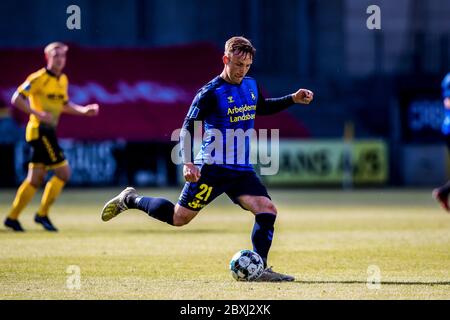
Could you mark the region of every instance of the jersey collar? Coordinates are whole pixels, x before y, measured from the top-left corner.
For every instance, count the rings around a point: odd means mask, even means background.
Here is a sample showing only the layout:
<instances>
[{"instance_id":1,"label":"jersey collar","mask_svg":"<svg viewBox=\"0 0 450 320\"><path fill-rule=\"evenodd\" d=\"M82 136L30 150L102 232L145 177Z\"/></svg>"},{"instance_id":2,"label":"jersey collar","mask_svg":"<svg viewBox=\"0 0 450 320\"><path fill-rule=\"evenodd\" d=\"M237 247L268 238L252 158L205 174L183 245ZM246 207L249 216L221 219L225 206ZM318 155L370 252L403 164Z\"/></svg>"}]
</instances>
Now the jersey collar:
<instances>
[{"instance_id":1,"label":"jersey collar","mask_svg":"<svg viewBox=\"0 0 450 320\"><path fill-rule=\"evenodd\" d=\"M48 75L49 74L51 76L56 78L59 79L61 75L59 76L58 76L50 70L46 68L45 69Z\"/></svg>"}]
</instances>

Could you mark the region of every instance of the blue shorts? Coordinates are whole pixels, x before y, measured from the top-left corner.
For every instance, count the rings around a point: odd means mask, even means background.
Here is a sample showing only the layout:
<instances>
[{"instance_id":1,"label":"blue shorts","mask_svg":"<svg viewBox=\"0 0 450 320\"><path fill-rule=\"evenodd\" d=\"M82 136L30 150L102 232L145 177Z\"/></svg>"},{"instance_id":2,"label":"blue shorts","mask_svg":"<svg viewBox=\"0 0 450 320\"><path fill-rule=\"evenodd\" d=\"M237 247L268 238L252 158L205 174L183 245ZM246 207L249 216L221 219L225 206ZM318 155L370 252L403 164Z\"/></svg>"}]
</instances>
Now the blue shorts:
<instances>
[{"instance_id":1,"label":"blue shorts","mask_svg":"<svg viewBox=\"0 0 450 320\"><path fill-rule=\"evenodd\" d=\"M201 176L198 182L186 182L178 201L179 205L191 210L198 211L202 209L220 195L225 192L233 202L240 205L237 198L242 195L264 196L271 199L266 189L254 171L242 171L234 170L214 165L203 165L201 169Z\"/></svg>"}]
</instances>

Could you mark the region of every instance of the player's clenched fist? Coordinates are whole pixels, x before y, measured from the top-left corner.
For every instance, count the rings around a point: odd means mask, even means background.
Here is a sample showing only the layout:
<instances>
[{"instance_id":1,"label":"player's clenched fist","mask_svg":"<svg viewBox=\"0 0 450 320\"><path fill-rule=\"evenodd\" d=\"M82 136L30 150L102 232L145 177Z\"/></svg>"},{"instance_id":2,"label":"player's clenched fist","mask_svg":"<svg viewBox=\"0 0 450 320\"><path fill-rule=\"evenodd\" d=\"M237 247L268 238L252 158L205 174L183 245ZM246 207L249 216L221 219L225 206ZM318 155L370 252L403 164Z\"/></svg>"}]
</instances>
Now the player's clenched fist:
<instances>
[{"instance_id":1,"label":"player's clenched fist","mask_svg":"<svg viewBox=\"0 0 450 320\"><path fill-rule=\"evenodd\" d=\"M192 163L186 163L183 168L183 173L184 177L187 182L197 182L200 178L201 174L199 168Z\"/></svg>"},{"instance_id":2,"label":"player's clenched fist","mask_svg":"<svg viewBox=\"0 0 450 320\"><path fill-rule=\"evenodd\" d=\"M307 89L299 89L298 91L293 94L292 93L292 98L295 103L304 104L309 104L313 99L314 93L311 91Z\"/></svg>"},{"instance_id":3,"label":"player's clenched fist","mask_svg":"<svg viewBox=\"0 0 450 320\"><path fill-rule=\"evenodd\" d=\"M98 115L99 111L99 105L97 104L90 104L84 107L84 114L87 116L94 116Z\"/></svg>"}]
</instances>

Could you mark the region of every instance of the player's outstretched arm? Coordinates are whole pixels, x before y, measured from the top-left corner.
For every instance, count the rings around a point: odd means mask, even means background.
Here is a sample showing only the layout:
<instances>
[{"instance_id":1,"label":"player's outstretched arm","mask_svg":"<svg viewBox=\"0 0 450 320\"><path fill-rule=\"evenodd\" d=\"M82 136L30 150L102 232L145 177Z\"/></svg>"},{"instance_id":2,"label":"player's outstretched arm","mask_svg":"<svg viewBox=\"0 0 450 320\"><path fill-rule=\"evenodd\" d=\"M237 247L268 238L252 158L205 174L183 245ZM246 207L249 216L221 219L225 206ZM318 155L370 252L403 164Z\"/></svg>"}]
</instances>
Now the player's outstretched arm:
<instances>
[{"instance_id":1,"label":"player's outstretched arm","mask_svg":"<svg viewBox=\"0 0 450 320\"><path fill-rule=\"evenodd\" d=\"M259 93L256 111L257 115L270 115L275 114L284 110L294 104L309 104L313 99L313 92L307 89L300 89L294 93L287 95L283 97L275 98L266 98L262 95L261 90L258 89Z\"/></svg>"},{"instance_id":2,"label":"player's outstretched arm","mask_svg":"<svg viewBox=\"0 0 450 320\"><path fill-rule=\"evenodd\" d=\"M97 104L90 104L85 106L81 106L73 103L74 102L69 101L68 103L64 105L64 112L69 114L76 115L95 116L98 114L99 110L99 105Z\"/></svg>"}]
</instances>

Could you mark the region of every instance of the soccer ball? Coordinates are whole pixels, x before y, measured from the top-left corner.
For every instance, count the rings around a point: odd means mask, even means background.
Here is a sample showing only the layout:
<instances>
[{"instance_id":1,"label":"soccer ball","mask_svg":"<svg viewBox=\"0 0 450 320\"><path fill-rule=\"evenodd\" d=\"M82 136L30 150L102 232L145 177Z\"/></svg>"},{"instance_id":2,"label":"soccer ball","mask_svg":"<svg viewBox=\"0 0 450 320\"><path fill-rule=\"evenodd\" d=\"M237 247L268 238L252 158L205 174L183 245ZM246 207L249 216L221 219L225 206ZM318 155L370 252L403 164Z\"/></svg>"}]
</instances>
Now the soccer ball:
<instances>
[{"instance_id":1,"label":"soccer ball","mask_svg":"<svg viewBox=\"0 0 450 320\"><path fill-rule=\"evenodd\" d=\"M232 257L230 264L230 270L232 275L235 280L240 281L253 281L259 278L264 270L264 264L263 260L260 255L255 252L251 250L241 250Z\"/></svg>"}]
</instances>

